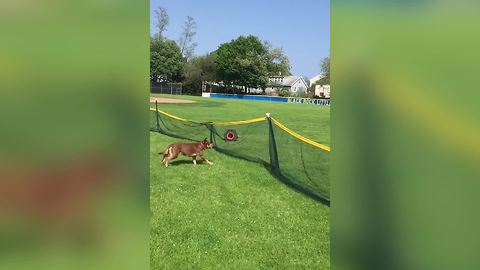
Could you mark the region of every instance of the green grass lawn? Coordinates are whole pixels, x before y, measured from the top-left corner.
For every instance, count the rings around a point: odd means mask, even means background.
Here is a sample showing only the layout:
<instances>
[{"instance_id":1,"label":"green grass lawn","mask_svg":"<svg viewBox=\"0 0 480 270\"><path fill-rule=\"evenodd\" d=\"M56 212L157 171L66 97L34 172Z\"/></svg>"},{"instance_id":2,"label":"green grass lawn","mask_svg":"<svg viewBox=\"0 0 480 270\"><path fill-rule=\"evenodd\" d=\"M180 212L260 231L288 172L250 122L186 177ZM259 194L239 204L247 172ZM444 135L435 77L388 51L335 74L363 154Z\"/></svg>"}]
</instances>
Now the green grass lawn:
<instances>
[{"instance_id":1,"label":"green grass lawn","mask_svg":"<svg viewBox=\"0 0 480 270\"><path fill-rule=\"evenodd\" d=\"M287 187L271 175L262 165L230 157L208 149L205 155L215 163L212 167L201 162L194 167L190 159L182 157L172 162L168 169L162 167L159 153L169 144L178 140L151 131L150 135L151 211L151 267L155 269L329 269L329 208ZM298 104L289 104L255 101L244 101L190 97L181 97L198 101L193 104L162 104L160 109L188 119L200 121L214 121L241 120L262 116L268 112L294 130L324 144L329 144L329 109L321 106Z\"/></svg>"}]
</instances>

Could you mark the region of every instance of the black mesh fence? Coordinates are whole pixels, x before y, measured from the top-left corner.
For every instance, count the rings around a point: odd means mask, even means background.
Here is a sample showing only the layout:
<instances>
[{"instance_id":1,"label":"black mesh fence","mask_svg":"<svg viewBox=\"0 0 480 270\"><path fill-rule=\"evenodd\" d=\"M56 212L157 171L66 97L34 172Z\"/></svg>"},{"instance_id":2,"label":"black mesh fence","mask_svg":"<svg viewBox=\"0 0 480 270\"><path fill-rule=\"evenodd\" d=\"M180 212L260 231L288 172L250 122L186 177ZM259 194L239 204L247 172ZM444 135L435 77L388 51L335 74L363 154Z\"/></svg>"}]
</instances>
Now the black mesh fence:
<instances>
[{"instance_id":1,"label":"black mesh fence","mask_svg":"<svg viewBox=\"0 0 480 270\"><path fill-rule=\"evenodd\" d=\"M265 117L250 120L231 122L195 122L180 118L161 111L151 110L150 130L164 134L182 140L197 141L207 137L214 145L214 149L219 152L237 158L262 164L278 179L288 186L312 198L329 205L330 197L329 166L330 158L329 150L322 149L314 142L306 142L302 137L288 129L273 119Z\"/></svg>"},{"instance_id":2,"label":"black mesh fence","mask_svg":"<svg viewBox=\"0 0 480 270\"><path fill-rule=\"evenodd\" d=\"M274 137L273 146L275 149L272 153L277 155L278 162L272 164L275 175L286 184L298 190L311 197L328 201L330 197L330 188L329 173L330 153L298 139L272 123L271 127L272 133L270 138Z\"/></svg>"},{"instance_id":3,"label":"black mesh fence","mask_svg":"<svg viewBox=\"0 0 480 270\"><path fill-rule=\"evenodd\" d=\"M180 83L166 83L150 82L150 91L151 93L164 94L178 95L182 95L182 84Z\"/></svg>"}]
</instances>

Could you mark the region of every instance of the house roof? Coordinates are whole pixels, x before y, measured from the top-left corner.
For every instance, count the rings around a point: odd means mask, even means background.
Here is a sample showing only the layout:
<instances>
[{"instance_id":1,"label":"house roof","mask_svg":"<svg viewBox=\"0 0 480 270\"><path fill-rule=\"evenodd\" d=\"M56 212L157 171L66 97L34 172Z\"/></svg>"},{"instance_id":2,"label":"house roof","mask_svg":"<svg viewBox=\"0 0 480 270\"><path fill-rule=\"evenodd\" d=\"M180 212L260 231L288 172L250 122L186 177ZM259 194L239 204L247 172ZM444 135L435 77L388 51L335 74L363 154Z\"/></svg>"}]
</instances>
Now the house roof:
<instances>
[{"instance_id":1,"label":"house roof","mask_svg":"<svg viewBox=\"0 0 480 270\"><path fill-rule=\"evenodd\" d=\"M286 86L291 86L300 78L302 77L299 76L286 76L283 78L283 82L282 84Z\"/></svg>"},{"instance_id":2,"label":"house roof","mask_svg":"<svg viewBox=\"0 0 480 270\"><path fill-rule=\"evenodd\" d=\"M300 78L303 82L304 81L303 78L301 76L277 76L279 77L273 76L275 77L271 77L271 79L274 78L281 78L283 77L283 81L282 79L281 84L283 86L291 86L297 82ZM308 86L305 82L304 82L306 86L307 85Z\"/></svg>"}]
</instances>

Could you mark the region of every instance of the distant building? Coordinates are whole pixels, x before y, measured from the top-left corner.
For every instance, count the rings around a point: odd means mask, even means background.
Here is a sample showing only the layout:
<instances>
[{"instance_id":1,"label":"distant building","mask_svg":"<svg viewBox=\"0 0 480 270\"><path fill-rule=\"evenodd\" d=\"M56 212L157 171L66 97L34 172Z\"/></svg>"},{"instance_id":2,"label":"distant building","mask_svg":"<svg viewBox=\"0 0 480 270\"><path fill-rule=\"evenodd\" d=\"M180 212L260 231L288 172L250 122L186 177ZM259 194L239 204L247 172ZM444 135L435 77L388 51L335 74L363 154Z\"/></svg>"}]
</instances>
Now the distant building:
<instances>
[{"instance_id":1,"label":"distant building","mask_svg":"<svg viewBox=\"0 0 480 270\"><path fill-rule=\"evenodd\" d=\"M315 76L310 79L309 81L310 85L309 85L310 87L322 78L323 78L323 75L321 74L316 76Z\"/></svg>"},{"instance_id":2,"label":"distant building","mask_svg":"<svg viewBox=\"0 0 480 270\"><path fill-rule=\"evenodd\" d=\"M315 90L315 96L323 98L330 98L330 85L316 85Z\"/></svg>"},{"instance_id":3,"label":"distant building","mask_svg":"<svg viewBox=\"0 0 480 270\"><path fill-rule=\"evenodd\" d=\"M270 94L273 92L277 92L280 88L288 89L288 90L292 96L298 95L307 92L308 85L305 81L301 76L273 76L269 78L269 86L265 89L265 93Z\"/></svg>"}]
</instances>

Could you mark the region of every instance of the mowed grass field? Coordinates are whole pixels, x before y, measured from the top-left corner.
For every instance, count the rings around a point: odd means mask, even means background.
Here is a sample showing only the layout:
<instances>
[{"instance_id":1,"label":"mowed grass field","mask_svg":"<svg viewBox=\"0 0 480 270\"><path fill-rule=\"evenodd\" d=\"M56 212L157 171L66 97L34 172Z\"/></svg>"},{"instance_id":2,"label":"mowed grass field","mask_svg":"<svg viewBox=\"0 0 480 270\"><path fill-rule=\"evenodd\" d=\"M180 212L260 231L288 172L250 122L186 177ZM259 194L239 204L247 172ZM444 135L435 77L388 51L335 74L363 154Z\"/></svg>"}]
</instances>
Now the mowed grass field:
<instances>
[{"instance_id":1,"label":"mowed grass field","mask_svg":"<svg viewBox=\"0 0 480 270\"><path fill-rule=\"evenodd\" d=\"M330 269L329 251L329 207L311 199L287 187L270 174L262 165L230 157L211 150L206 150L206 156L215 163L210 166L201 162L195 167L189 158L181 157L167 169L161 166L161 157L157 154L169 144L178 140L151 131L150 135L151 225L151 269ZM228 121L248 119L263 116L267 112L292 129L310 138L327 145L330 143L330 113L328 107L299 104L287 104L271 102L213 99L199 97L155 95L159 97L190 99L198 102L191 104L158 104L160 109L187 119L199 121Z\"/></svg>"}]
</instances>

